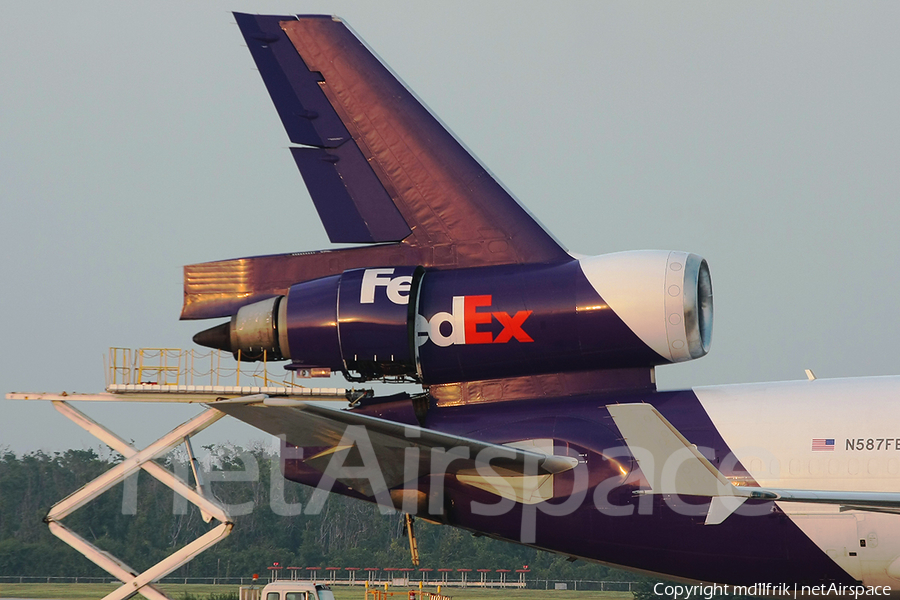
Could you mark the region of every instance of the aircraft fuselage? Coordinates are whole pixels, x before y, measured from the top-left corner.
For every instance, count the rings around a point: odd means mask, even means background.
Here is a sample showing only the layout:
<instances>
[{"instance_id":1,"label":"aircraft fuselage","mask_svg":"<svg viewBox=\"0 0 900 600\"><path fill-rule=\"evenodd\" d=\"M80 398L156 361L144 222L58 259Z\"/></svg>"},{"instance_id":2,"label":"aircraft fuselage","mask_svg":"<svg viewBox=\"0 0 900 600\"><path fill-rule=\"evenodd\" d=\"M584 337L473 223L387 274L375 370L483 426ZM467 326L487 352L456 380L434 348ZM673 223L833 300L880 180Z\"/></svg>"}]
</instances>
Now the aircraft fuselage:
<instances>
[{"instance_id":1,"label":"aircraft fuselage","mask_svg":"<svg viewBox=\"0 0 900 600\"><path fill-rule=\"evenodd\" d=\"M576 557L689 580L747 585L762 581L806 585L832 583L880 586L900 583L900 516L866 511L842 511L836 506L749 501L720 525L704 525L709 498L632 494L648 484L604 406L619 403L650 402L726 476L739 485L811 489L893 491L900 466L899 434L889 431L893 416L900 416L894 400L900 390L900 377L842 380L823 380L705 387L682 391L576 396L453 406L433 406L424 417L425 428L505 445L530 440L552 440L556 452L579 456L579 468L554 476L549 488L545 483L537 502L515 502L500 497L475 476L443 475L420 480L414 488L425 497L419 516L516 542ZM357 409L378 417L415 424L417 419L408 399ZM285 477L309 485L320 485L322 475L295 458L293 447L285 456ZM366 498L336 482L331 490ZM854 404L854 398L866 398L865 410Z\"/></svg>"}]
</instances>

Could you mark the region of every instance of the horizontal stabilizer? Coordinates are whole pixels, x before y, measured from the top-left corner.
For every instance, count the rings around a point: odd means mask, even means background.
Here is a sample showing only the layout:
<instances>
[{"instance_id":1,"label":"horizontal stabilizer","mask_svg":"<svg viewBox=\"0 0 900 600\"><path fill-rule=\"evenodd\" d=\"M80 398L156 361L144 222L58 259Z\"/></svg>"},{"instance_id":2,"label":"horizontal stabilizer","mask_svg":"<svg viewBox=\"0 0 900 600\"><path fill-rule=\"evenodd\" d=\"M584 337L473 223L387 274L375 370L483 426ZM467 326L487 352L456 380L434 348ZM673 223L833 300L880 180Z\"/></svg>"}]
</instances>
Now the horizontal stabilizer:
<instances>
[{"instance_id":1,"label":"horizontal stabilizer","mask_svg":"<svg viewBox=\"0 0 900 600\"><path fill-rule=\"evenodd\" d=\"M705 524L712 525L721 523L748 499L840 505L843 510L859 510L900 513L900 492L867 492L824 490L807 490L735 486L717 469L670 423L650 403L607 405L609 411L651 487L651 494L673 494L712 497Z\"/></svg>"},{"instance_id":2,"label":"horizontal stabilizer","mask_svg":"<svg viewBox=\"0 0 900 600\"><path fill-rule=\"evenodd\" d=\"M552 455L522 448L489 443L369 416L323 404L272 398L261 401L244 402L237 400L214 404L216 408L301 448L315 449L314 454L301 457L304 463L369 496L430 474L469 474L489 466L495 474L502 476L534 476L551 475L569 470L577 466L577 458ZM352 475L344 476L341 470L352 471Z\"/></svg>"},{"instance_id":3,"label":"horizontal stabilizer","mask_svg":"<svg viewBox=\"0 0 900 600\"><path fill-rule=\"evenodd\" d=\"M717 524L723 521L747 499L734 494L735 487L675 428L650 404L635 404L611 405L607 408L650 485L652 494L671 494L713 497L706 523Z\"/></svg>"}]
</instances>

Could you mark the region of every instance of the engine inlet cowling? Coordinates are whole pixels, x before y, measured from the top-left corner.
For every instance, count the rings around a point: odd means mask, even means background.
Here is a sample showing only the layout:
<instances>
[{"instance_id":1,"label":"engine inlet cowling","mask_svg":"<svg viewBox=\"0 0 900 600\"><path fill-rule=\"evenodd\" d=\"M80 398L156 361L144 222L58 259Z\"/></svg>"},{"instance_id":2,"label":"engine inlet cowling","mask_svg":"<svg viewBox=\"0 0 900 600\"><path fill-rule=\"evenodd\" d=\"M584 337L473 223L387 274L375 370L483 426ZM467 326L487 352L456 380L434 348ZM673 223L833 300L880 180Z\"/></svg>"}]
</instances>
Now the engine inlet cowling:
<instances>
[{"instance_id":1,"label":"engine inlet cowling","mask_svg":"<svg viewBox=\"0 0 900 600\"><path fill-rule=\"evenodd\" d=\"M580 259L582 270L590 283L609 306L642 341L668 361L680 362L702 357L710 350L713 318L713 298L710 274L706 260L695 254L685 252L646 250L616 253Z\"/></svg>"}]
</instances>

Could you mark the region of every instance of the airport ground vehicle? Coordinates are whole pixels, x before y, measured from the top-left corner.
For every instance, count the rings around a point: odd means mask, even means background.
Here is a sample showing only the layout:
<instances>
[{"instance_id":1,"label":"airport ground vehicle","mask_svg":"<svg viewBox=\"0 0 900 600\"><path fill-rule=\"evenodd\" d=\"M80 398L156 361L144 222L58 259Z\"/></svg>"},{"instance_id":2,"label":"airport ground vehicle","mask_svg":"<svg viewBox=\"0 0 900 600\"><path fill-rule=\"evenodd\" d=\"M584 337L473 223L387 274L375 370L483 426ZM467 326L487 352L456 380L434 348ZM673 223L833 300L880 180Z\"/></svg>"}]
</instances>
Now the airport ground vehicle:
<instances>
[{"instance_id":1,"label":"airport ground vehicle","mask_svg":"<svg viewBox=\"0 0 900 600\"><path fill-rule=\"evenodd\" d=\"M268 583L260 590L257 586L241 588L240 600L334 600L334 595L326 585L303 581L291 580L281 580Z\"/></svg>"}]
</instances>

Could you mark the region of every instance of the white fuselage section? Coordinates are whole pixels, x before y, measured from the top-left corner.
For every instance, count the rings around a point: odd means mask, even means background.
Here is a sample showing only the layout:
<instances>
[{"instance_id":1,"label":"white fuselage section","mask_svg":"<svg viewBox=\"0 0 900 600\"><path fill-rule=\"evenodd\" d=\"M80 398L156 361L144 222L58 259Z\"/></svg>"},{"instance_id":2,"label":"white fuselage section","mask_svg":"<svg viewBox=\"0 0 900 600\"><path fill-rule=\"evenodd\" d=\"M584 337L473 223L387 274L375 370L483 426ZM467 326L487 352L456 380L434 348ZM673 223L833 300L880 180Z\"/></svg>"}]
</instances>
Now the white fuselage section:
<instances>
[{"instance_id":1,"label":"white fuselage section","mask_svg":"<svg viewBox=\"0 0 900 600\"><path fill-rule=\"evenodd\" d=\"M900 377L877 377L701 387L693 389L715 426L738 460L761 487L819 490L881 492L900 492ZM900 587L900 514L855 510L843 511L835 505L778 502L779 506L823 551L852 576L866 585Z\"/></svg>"}]
</instances>

